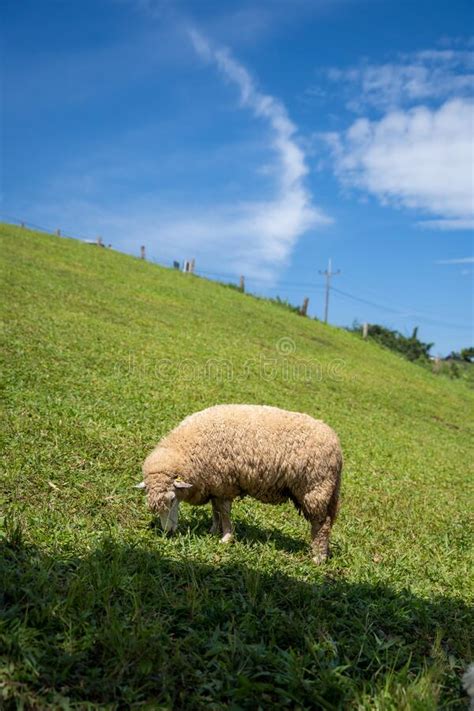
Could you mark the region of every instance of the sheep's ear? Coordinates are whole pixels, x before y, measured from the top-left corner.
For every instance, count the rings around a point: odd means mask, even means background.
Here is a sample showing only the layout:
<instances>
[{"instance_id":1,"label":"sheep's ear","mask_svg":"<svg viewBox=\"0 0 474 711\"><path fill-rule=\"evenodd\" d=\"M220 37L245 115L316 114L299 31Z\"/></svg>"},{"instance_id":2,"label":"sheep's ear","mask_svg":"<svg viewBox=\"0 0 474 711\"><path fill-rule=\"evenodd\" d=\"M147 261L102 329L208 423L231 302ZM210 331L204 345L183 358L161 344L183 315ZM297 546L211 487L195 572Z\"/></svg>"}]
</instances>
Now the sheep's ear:
<instances>
[{"instance_id":1,"label":"sheep's ear","mask_svg":"<svg viewBox=\"0 0 474 711\"><path fill-rule=\"evenodd\" d=\"M185 489L192 488L193 485L189 483L183 481L177 478L174 482L174 487L177 489Z\"/></svg>"}]
</instances>

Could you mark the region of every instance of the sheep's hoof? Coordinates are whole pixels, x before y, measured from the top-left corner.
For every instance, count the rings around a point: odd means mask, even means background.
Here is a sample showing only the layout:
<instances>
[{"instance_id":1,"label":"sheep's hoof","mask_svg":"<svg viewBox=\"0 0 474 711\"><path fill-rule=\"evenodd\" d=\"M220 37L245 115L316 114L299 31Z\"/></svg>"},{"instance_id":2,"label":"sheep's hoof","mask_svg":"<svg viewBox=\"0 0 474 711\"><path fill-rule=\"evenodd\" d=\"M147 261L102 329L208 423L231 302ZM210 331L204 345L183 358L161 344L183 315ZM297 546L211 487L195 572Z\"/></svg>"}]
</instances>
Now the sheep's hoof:
<instances>
[{"instance_id":1,"label":"sheep's hoof","mask_svg":"<svg viewBox=\"0 0 474 711\"><path fill-rule=\"evenodd\" d=\"M231 533L226 533L220 540L221 543L223 544L227 544L232 542L233 540L233 534Z\"/></svg>"},{"instance_id":2,"label":"sheep's hoof","mask_svg":"<svg viewBox=\"0 0 474 711\"><path fill-rule=\"evenodd\" d=\"M328 555L325 553L319 552L321 553L316 553L312 558L313 562L317 565L320 565L326 562Z\"/></svg>"}]
</instances>

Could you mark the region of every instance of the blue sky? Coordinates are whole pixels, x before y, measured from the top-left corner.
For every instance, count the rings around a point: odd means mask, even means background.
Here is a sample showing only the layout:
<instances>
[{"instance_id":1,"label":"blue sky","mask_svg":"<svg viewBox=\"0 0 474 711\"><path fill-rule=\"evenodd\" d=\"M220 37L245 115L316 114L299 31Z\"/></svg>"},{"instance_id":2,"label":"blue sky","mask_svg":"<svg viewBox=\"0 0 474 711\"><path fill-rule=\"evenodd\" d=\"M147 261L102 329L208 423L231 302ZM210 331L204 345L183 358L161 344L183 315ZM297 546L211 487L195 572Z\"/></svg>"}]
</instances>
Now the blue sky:
<instances>
[{"instance_id":1,"label":"blue sky","mask_svg":"<svg viewBox=\"0 0 474 711\"><path fill-rule=\"evenodd\" d=\"M348 326L355 320L381 323L407 334L417 324L421 339L434 342L433 354L469 345L473 337L473 52L471 3L458 0L272 0L232 2L153 0L23 0L3 0L2 165L1 215L87 237L99 235L116 248L136 255L145 243L148 255L163 263L195 257L198 271L231 280L244 273L249 290L300 302L309 295L311 315L323 316L323 276L329 257L341 274L334 278L329 321Z\"/></svg>"}]
</instances>

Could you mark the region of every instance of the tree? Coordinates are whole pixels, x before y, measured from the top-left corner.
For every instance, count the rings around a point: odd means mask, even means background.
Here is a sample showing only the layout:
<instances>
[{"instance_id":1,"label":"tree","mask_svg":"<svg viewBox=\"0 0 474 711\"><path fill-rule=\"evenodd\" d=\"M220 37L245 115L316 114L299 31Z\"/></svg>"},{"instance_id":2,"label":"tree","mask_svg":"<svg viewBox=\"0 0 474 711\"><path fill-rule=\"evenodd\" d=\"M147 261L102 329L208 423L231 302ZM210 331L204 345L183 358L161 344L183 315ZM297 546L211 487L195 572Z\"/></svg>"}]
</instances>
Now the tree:
<instances>
[{"instance_id":1,"label":"tree","mask_svg":"<svg viewBox=\"0 0 474 711\"><path fill-rule=\"evenodd\" d=\"M461 350L460 355L461 359L467 362L473 362L474 356L474 347L470 346L472 347L468 347Z\"/></svg>"},{"instance_id":2,"label":"tree","mask_svg":"<svg viewBox=\"0 0 474 711\"><path fill-rule=\"evenodd\" d=\"M414 328L412 335L408 337L395 330L392 330L377 324L371 324L368 328L368 337L376 341L382 345L403 355L410 361L423 361L427 362L429 359L429 352L433 344L420 341L418 337L418 327ZM352 329L354 331L360 331L360 324L354 323Z\"/></svg>"}]
</instances>

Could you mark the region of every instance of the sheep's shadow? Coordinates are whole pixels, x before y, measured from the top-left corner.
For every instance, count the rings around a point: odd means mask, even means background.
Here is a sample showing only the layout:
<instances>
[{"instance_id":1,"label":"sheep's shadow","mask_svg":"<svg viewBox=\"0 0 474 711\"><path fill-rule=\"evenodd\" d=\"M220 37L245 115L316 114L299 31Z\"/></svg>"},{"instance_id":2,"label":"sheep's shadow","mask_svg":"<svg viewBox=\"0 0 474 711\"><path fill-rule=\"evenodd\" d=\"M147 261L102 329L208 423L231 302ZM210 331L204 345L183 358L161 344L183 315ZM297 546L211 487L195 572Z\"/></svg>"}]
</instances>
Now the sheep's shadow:
<instances>
[{"instance_id":1,"label":"sheep's shadow","mask_svg":"<svg viewBox=\"0 0 474 711\"><path fill-rule=\"evenodd\" d=\"M382 689L398 673L409 683L423 668L435 644L459 673L468 654L470 610L460 600L443 597L426 600L406 591L395 591L385 586L348 582L315 569L312 580L299 580L279 571L255 568L224 555L212 563L179 557L180 546L168 548L168 557L151 539L134 546L107 540L82 557L46 555L36 548L22 545L19 539L0 549L1 607L4 668L9 670L3 689L6 706L32 708L94 708L253 709L257 708L348 709L368 685ZM454 708L453 699L460 698L460 683L453 673L445 678L441 701Z\"/></svg>"},{"instance_id":2,"label":"sheep's shadow","mask_svg":"<svg viewBox=\"0 0 474 711\"><path fill-rule=\"evenodd\" d=\"M251 543L261 543L265 544L272 543L276 549L292 553L300 552L305 550L310 552L309 525L305 537L301 538L289 536L276 527L267 527L260 525L256 525L235 515L232 520L234 526L236 539ZM194 507L188 510L186 518L181 524L176 535L184 532L187 528L195 535L201 537L214 536L211 532L212 518L210 511L205 508ZM158 520L154 519L150 526L159 530L161 526Z\"/></svg>"}]
</instances>

